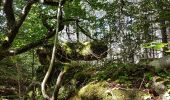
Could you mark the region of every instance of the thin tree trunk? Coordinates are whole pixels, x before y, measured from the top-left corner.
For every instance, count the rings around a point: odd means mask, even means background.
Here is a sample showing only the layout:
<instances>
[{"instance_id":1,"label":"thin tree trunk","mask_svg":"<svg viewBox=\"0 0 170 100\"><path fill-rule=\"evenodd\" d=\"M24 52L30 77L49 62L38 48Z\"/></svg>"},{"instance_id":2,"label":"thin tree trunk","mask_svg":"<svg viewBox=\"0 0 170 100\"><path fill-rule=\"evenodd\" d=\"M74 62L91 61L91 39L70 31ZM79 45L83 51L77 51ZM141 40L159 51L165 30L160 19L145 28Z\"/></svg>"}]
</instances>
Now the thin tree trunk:
<instances>
[{"instance_id":1,"label":"thin tree trunk","mask_svg":"<svg viewBox=\"0 0 170 100\"><path fill-rule=\"evenodd\" d=\"M52 70L53 65L55 57L56 48L57 42L58 44L58 39L59 27L61 10L61 1L63 0L59 0L59 5L57 13L57 19L56 32L55 36L53 49L52 54L51 61L47 72L45 76L41 85L41 89L43 97L46 99L50 100L50 96L46 93L45 86L48 79Z\"/></svg>"},{"instance_id":2,"label":"thin tree trunk","mask_svg":"<svg viewBox=\"0 0 170 100\"><path fill-rule=\"evenodd\" d=\"M160 24L161 28L162 39L162 43L168 43L167 36L166 28L164 19L163 21L160 22L161 26ZM164 48L163 46L163 56L166 56L167 54L167 52L165 52L169 49L168 48L166 45Z\"/></svg>"},{"instance_id":3,"label":"thin tree trunk","mask_svg":"<svg viewBox=\"0 0 170 100\"><path fill-rule=\"evenodd\" d=\"M162 43L168 43L167 34L166 29L166 27L167 29L166 24L164 19L159 19L162 20L160 22L160 26L162 38ZM163 6L161 6L165 3L161 0L156 0L159 14L160 18L161 18L161 14L165 13L163 11L165 10ZM169 53L165 52L168 50L168 47L164 46L166 47L163 47L163 56L167 55Z\"/></svg>"}]
</instances>

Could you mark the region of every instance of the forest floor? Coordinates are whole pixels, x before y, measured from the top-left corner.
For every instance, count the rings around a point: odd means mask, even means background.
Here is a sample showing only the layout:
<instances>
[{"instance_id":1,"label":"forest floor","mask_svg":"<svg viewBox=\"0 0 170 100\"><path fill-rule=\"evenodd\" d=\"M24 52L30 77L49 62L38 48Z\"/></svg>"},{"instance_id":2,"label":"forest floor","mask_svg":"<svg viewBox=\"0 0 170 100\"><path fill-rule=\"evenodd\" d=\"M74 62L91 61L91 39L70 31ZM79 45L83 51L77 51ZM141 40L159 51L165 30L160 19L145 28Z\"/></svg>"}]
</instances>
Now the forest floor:
<instances>
[{"instance_id":1,"label":"forest floor","mask_svg":"<svg viewBox=\"0 0 170 100\"><path fill-rule=\"evenodd\" d=\"M75 77L68 77L70 78L74 78L78 81L85 80L89 80L87 82L83 83L82 87L89 83L89 82L96 81L105 81L109 83L109 87L112 89L116 88L119 89L138 89L141 91L143 91L150 94L152 96L152 100L160 100L159 94L158 94L152 86L152 77L157 76L161 77L163 79L168 80L165 78L168 78L167 74L163 72L156 73L151 70L147 67L149 66L134 65L118 64L120 65L109 64L107 68L100 67L96 68L92 68L88 67L87 68L83 70L80 67L81 72L79 74L77 73L73 76ZM9 76L6 72L6 74L0 77L0 96L8 96L17 94L19 90L20 87L22 89L19 91L25 91L25 90L29 85L32 82L30 82L24 78L19 81L15 74ZM91 76L87 79L85 78L90 75ZM2 69L1 71L0 73L2 73ZM69 75L65 77L67 77L70 75L68 74Z\"/></svg>"}]
</instances>

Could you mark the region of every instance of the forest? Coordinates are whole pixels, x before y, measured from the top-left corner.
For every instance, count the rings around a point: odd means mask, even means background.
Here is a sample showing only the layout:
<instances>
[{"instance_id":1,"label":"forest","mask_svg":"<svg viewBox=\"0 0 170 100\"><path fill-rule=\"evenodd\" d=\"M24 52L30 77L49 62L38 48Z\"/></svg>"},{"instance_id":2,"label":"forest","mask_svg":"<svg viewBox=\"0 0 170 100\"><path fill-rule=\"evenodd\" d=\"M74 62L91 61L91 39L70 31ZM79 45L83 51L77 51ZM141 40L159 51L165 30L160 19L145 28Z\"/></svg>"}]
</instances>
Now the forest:
<instances>
[{"instance_id":1,"label":"forest","mask_svg":"<svg viewBox=\"0 0 170 100\"><path fill-rule=\"evenodd\" d=\"M170 0L0 0L0 100L170 100L170 17Z\"/></svg>"}]
</instances>

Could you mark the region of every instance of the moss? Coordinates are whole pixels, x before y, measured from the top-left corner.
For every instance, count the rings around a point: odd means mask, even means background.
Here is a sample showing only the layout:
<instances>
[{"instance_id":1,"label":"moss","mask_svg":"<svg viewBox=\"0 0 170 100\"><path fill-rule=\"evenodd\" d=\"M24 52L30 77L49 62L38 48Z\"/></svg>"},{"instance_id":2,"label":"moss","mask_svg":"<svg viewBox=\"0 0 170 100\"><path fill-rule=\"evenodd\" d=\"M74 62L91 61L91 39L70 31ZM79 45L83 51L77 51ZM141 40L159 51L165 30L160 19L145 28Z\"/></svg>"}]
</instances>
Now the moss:
<instances>
[{"instance_id":1,"label":"moss","mask_svg":"<svg viewBox=\"0 0 170 100\"><path fill-rule=\"evenodd\" d=\"M78 42L73 42L73 43L71 42L67 42L62 44L64 48L66 51L66 53L70 54L79 53L81 55L87 55L91 53L92 52L95 54L100 55L105 52L106 52L108 48L106 44L102 42L98 41L95 41L91 42L86 42L82 43Z\"/></svg>"},{"instance_id":2,"label":"moss","mask_svg":"<svg viewBox=\"0 0 170 100\"><path fill-rule=\"evenodd\" d=\"M107 85L107 83L105 82L100 82L96 84L92 83L91 83L87 85L81 89L80 90L78 94L81 98L83 100L103 100L105 96L104 92L106 91L105 85L106 87Z\"/></svg>"},{"instance_id":3,"label":"moss","mask_svg":"<svg viewBox=\"0 0 170 100\"><path fill-rule=\"evenodd\" d=\"M83 43L77 42L67 42L62 44L57 44L56 53L55 55L57 60L64 62L68 62L72 60L83 60L87 61L96 60L100 58L101 59L107 56L107 53L103 53L107 50L104 50L107 49L107 45L104 45L102 43L100 47L100 44L95 44L92 42L87 42ZM52 52L53 44L48 44L46 45L41 48L37 49L37 53L39 58L40 63L43 65L48 65L50 61L50 59ZM93 43L93 47L92 45ZM106 48L104 47L106 46ZM99 48L96 48L97 47Z\"/></svg>"},{"instance_id":4,"label":"moss","mask_svg":"<svg viewBox=\"0 0 170 100\"><path fill-rule=\"evenodd\" d=\"M85 42L83 45L85 46L80 50L80 54L83 55L87 55L91 53L91 44L89 42Z\"/></svg>"},{"instance_id":5,"label":"moss","mask_svg":"<svg viewBox=\"0 0 170 100\"><path fill-rule=\"evenodd\" d=\"M69 100L81 100L81 98L77 95L76 95Z\"/></svg>"},{"instance_id":6,"label":"moss","mask_svg":"<svg viewBox=\"0 0 170 100\"><path fill-rule=\"evenodd\" d=\"M81 90L77 93L79 94L74 97L79 99L72 99L75 100L150 100L151 96L149 94L139 90L135 89L113 89L109 88L109 83L108 83L104 81L105 82L91 83L89 84L80 89Z\"/></svg>"},{"instance_id":7,"label":"moss","mask_svg":"<svg viewBox=\"0 0 170 100\"><path fill-rule=\"evenodd\" d=\"M113 93L112 97L117 98L117 100L143 100L150 99L150 98L149 94L147 94L142 91L134 89L121 89L117 90L112 90L112 95Z\"/></svg>"},{"instance_id":8,"label":"moss","mask_svg":"<svg viewBox=\"0 0 170 100\"><path fill-rule=\"evenodd\" d=\"M71 54L72 52L72 50L68 44L68 42L64 43L63 42L63 47L64 49L67 54Z\"/></svg>"}]
</instances>

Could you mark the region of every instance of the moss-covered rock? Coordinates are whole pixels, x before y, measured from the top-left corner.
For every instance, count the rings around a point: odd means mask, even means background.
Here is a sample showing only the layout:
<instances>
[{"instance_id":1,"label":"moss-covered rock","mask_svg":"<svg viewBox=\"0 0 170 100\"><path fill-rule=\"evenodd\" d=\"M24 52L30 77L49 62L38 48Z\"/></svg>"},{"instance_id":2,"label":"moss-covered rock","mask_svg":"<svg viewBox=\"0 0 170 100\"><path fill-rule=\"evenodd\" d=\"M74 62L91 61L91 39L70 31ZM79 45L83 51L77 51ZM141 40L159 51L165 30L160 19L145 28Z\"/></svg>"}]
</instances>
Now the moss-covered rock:
<instances>
[{"instance_id":1,"label":"moss-covered rock","mask_svg":"<svg viewBox=\"0 0 170 100\"><path fill-rule=\"evenodd\" d=\"M165 56L167 57L161 57L163 58L156 59L150 62L149 63L150 66L154 66L156 70L162 69L163 70L168 73L170 72L170 56Z\"/></svg>"},{"instance_id":2,"label":"moss-covered rock","mask_svg":"<svg viewBox=\"0 0 170 100\"><path fill-rule=\"evenodd\" d=\"M82 60L89 61L105 58L107 56L107 52L108 48L107 45L101 42L98 42L94 41L92 42L86 42L82 43L78 42L68 42L61 44L57 44L56 49L56 53L55 55L57 60L64 62L66 62L74 60L74 61L77 60ZM37 48L37 53L39 57L40 63L43 65L48 65L50 61L51 53L52 55L53 44L48 44L44 46L39 48L38 50Z\"/></svg>"},{"instance_id":3,"label":"moss-covered rock","mask_svg":"<svg viewBox=\"0 0 170 100\"><path fill-rule=\"evenodd\" d=\"M109 88L109 83L105 82L100 82L96 83L90 83L79 90L78 95L77 95L72 98L72 100L150 100L151 98L151 96L149 94L137 89L119 89Z\"/></svg>"}]
</instances>

